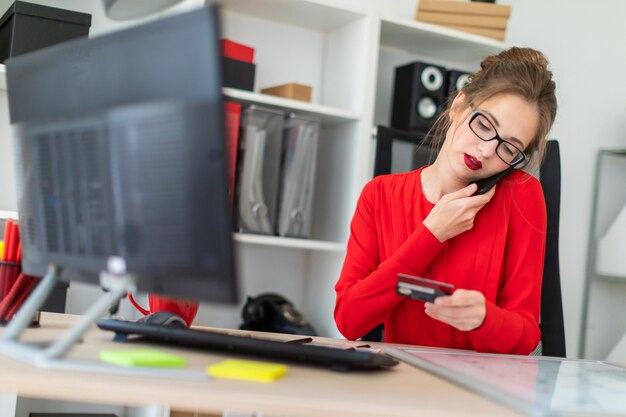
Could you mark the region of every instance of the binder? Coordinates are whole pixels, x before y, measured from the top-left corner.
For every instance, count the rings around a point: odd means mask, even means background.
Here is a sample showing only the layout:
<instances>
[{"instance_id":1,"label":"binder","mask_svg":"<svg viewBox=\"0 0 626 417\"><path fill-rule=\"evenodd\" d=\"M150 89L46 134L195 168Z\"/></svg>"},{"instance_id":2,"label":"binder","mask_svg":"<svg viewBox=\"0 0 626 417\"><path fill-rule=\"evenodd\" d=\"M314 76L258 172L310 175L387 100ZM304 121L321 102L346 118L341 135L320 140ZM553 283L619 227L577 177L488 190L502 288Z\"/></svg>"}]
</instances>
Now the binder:
<instances>
[{"instance_id":1,"label":"binder","mask_svg":"<svg viewBox=\"0 0 626 417\"><path fill-rule=\"evenodd\" d=\"M224 101L225 115L225 131L226 135L228 158L228 171L229 185L228 189L232 207L233 202L236 170L236 164L238 144L239 131L242 105L239 103Z\"/></svg>"},{"instance_id":2,"label":"binder","mask_svg":"<svg viewBox=\"0 0 626 417\"><path fill-rule=\"evenodd\" d=\"M238 176L236 227L240 232L246 232L264 234L274 234L276 227L276 209L278 193L284 112L252 106L242 111L241 122L241 134L239 139Z\"/></svg>"},{"instance_id":3,"label":"binder","mask_svg":"<svg viewBox=\"0 0 626 417\"><path fill-rule=\"evenodd\" d=\"M283 132L283 141L281 179L277 234L283 236L305 238L310 237L312 223L313 203L319 133L319 120L292 115L285 121Z\"/></svg>"}]
</instances>

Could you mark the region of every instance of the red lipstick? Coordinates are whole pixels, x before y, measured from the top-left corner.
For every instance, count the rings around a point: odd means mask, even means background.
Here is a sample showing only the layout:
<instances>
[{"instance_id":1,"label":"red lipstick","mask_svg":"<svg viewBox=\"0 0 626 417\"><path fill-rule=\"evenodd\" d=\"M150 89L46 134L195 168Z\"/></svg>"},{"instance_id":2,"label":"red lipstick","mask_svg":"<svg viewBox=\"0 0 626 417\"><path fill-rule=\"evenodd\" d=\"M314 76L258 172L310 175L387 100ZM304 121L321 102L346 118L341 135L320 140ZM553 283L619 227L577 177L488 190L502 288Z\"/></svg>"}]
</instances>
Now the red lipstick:
<instances>
[{"instance_id":1,"label":"red lipstick","mask_svg":"<svg viewBox=\"0 0 626 417\"><path fill-rule=\"evenodd\" d=\"M478 160L472 156L467 154L464 154L464 161L467 167L472 170L478 170L482 168L482 163Z\"/></svg>"}]
</instances>

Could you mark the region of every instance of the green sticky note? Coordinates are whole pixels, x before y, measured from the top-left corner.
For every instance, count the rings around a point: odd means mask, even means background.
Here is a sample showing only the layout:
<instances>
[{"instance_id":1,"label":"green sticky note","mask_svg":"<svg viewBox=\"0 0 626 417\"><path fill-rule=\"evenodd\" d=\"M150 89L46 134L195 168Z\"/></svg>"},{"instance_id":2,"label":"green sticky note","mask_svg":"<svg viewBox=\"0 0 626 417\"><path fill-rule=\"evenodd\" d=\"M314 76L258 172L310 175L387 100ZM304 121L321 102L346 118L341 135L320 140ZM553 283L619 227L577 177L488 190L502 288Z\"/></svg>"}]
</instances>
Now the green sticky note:
<instances>
[{"instance_id":1,"label":"green sticky note","mask_svg":"<svg viewBox=\"0 0 626 417\"><path fill-rule=\"evenodd\" d=\"M130 367L186 367L186 361L184 357L179 356L152 349L134 349L132 350L101 350L99 356L101 361L121 366Z\"/></svg>"},{"instance_id":2,"label":"green sticky note","mask_svg":"<svg viewBox=\"0 0 626 417\"><path fill-rule=\"evenodd\" d=\"M262 362L243 360L227 359L207 367L206 372L210 375L214 377L237 379L262 382L271 382L282 376L287 372L287 365Z\"/></svg>"}]
</instances>

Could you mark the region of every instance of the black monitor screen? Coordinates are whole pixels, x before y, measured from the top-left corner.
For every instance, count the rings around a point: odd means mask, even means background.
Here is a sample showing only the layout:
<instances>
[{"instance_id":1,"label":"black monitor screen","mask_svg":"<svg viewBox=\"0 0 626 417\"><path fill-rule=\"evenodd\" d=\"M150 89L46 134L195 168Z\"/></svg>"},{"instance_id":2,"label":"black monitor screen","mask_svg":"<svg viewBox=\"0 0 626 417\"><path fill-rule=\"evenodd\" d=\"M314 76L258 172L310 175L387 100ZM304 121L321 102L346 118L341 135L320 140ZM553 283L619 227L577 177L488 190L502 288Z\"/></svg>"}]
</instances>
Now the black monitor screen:
<instances>
[{"instance_id":1,"label":"black monitor screen","mask_svg":"<svg viewBox=\"0 0 626 417\"><path fill-rule=\"evenodd\" d=\"M7 79L10 115L16 150L18 205L24 250L23 267L26 273L42 276L50 263L61 267L64 279L97 283L109 257L118 256L125 258L128 272L134 276L139 290L210 301L235 302L237 297L227 182L217 9L210 7L95 38L76 40L12 59L7 62Z\"/></svg>"}]
</instances>

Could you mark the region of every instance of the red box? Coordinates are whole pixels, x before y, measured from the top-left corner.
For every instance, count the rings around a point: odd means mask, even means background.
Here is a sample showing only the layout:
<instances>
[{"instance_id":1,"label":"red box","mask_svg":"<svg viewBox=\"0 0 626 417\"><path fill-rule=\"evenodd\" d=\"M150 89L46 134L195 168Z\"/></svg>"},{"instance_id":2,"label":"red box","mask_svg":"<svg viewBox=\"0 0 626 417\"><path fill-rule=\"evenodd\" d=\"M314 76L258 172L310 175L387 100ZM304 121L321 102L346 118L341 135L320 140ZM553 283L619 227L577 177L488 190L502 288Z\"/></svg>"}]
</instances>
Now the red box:
<instances>
[{"instance_id":1,"label":"red box","mask_svg":"<svg viewBox=\"0 0 626 417\"><path fill-rule=\"evenodd\" d=\"M254 48L238 43L232 41L227 39L222 39L221 41L222 55L229 58L250 63L254 63L254 55L255 51Z\"/></svg>"}]
</instances>

